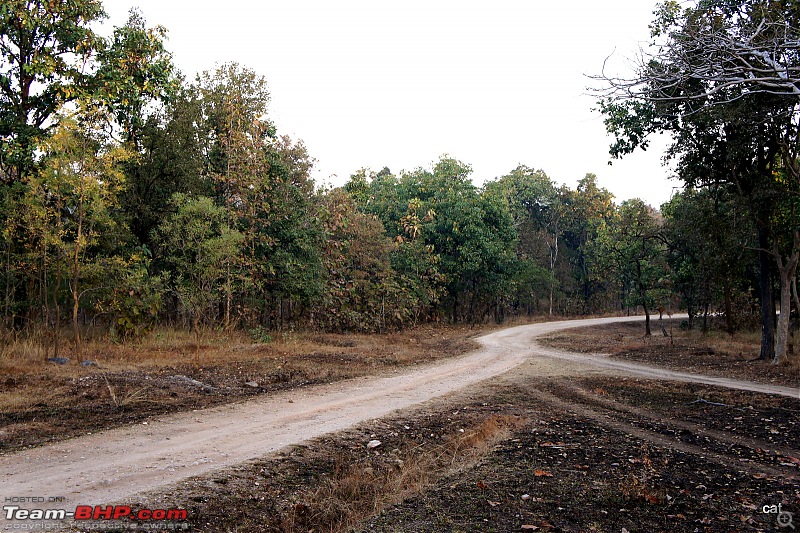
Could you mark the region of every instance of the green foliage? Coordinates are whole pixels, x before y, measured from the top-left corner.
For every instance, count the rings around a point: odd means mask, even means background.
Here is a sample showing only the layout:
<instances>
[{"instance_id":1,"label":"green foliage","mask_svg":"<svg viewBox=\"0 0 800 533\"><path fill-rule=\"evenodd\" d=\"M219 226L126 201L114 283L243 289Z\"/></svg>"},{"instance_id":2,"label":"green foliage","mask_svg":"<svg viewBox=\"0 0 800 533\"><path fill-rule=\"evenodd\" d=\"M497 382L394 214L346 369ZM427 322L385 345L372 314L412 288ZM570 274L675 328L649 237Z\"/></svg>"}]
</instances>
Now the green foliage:
<instances>
[{"instance_id":1,"label":"green foliage","mask_svg":"<svg viewBox=\"0 0 800 533\"><path fill-rule=\"evenodd\" d=\"M215 316L210 308L226 294L231 292L232 274L237 268L243 236L240 232L229 225L229 215L225 209L215 205L211 199L206 197L192 198L177 192L173 197L172 203L176 211L157 228L154 240L159 246L160 254L172 277L172 286L184 310L190 314L195 331L204 315Z\"/></svg>"},{"instance_id":2,"label":"green foliage","mask_svg":"<svg viewBox=\"0 0 800 533\"><path fill-rule=\"evenodd\" d=\"M5 0L0 6L0 94L0 161L5 181L19 180L32 171L37 145L45 136L52 118L64 103L72 101L84 94L92 79L84 70L84 62L92 57L102 46L102 42L91 29L91 25L105 17L101 2L97 0L72 0L68 2L37 0Z\"/></svg>"},{"instance_id":3,"label":"green foliage","mask_svg":"<svg viewBox=\"0 0 800 533\"><path fill-rule=\"evenodd\" d=\"M126 186L121 193L121 209L133 235L143 244L150 246L152 231L170 211L170 200L175 193L209 196L214 193L210 182L202 175L204 147L197 133L197 125L203 121L200 104L190 90L183 89L173 97L162 110L147 117L137 134L138 156L129 160L125 166Z\"/></svg>"},{"instance_id":4,"label":"green foliage","mask_svg":"<svg viewBox=\"0 0 800 533\"><path fill-rule=\"evenodd\" d=\"M665 220L663 231L668 248L668 261L671 267L671 278L675 290L681 294L690 316L714 306L716 302L723 300L723 310L729 329L733 330L750 310L734 307L731 302L739 292L748 287L752 280L747 280L748 270L755 270L754 255L746 247L756 247L754 240L755 232L746 208L736 195L722 188L697 190L689 189L675 196L661 207Z\"/></svg>"},{"instance_id":5,"label":"green foliage","mask_svg":"<svg viewBox=\"0 0 800 533\"><path fill-rule=\"evenodd\" d=\"M651 207L639 199L623 201L612 223L599 229L594 252L597 261L595 268L612 271L620 286L624 304L628 306L643 306L646 314L658 307L669 307L670 293L668 275L668 267L665 261L664 248L660 233L662 222L659 214ZM650 334L648 321L646 334Z\"/></svg>"},{"instance_id":6,"label":"green foliage","mask_svg":"<svg viewBox=\"0 0 800 533\"><path fill-rule=\"evenodd\" d=\"M267 344L271 342L272 338L270 334L270 330L263 326L259 325L255 327L248 330L251 337L255 342L262 344Z\"/></svg>"},{"instance_id":7,"label":"green foliage","mask_svg":"<svg viewBox=\"0 0 800 533\"><path fill-rule=\"evenodd\" d=\"M565 200L564 241L570 253L570 261L574 268L572 276L577 280L580 294L576 299L581 299L583 313L596 312L609 308L614 299L609 290L613 283L609 272L592 266L599 263L599 258L593 255L594 245L600 231L612 221L617 210L613 202L613 195L606 189L599 187L595 174L588 174L578 182L575 191L567 191Z\"/></svg>"},{"instance_id":8,"label":"green foliage","mask_svg":"<svg viewBox=\"0 0 800 533\"><path fill-rule=\"evenodd\" d=\"M116 282L112 285L106 286L94 298L94 308L99 314L107 316L113 338L125 340L138 338L156 325L159 314L163 310L166 285L163 275L149 275L149 260L144 249L125 260L117 256L105 261L97 274L105 281L112 279Z\"/></svg>"},{"instance_id":9,"label":"green foliage","mask_svg":"<svg viewBox=\"0 0 800 533\"><path fill-rule=\"evenodd\" d=\"M536 171L521 165L509 174L487 184L486 189L487 193L504 201L508 208L519 236L517 251L518 259L529 264L520 267L520 272L525 272L527 280L531 285L523 293L529 293L532 298L525 298L525 305L535 304L541 299L548 299L549 314L553 313L555 293L559 284L556 275L561 245L559 241L563 233L565 210L566 189L559 190L541 169ZM534 265L547 264L546 284L542 285L540 277L541 269ZM537 287L541 289L539 294L532 289Z\"/></svg>"},{"instance_id":10,"label":"green foliage","mask_svg":"<svg viewBox=\"0 0 800 533\"><path fill-rule=\"evenodd\" d=\"M243 327L258 342L268 342L273 330L300 326L339 331L387 331L426 321L501 321L506 313L588 313L642 305L650 310L680 292L690 307L737 299L747 288L753 266L740 246L752 225L744 222L742 204L726 196L682 195L663 207L666 220L639 200L617 205L590 173L574 189L554 183L543 171L521 165L481 188L473 185L471 165L445 155L427 167L396 174L359 169L342 189L316 190L311 175L314 161L303 143L278 134L270 116L267 79L238 63L223 64L187 84L177 76L164 44L166 29L149 26L136 10L106 43L92 34L90 25L104 16L98 3L86 1L54 3L10 1L0 6L3 50L0 108L0 257L4 267L0 286L5 327L20 327L26 321L62 325L61 311L71 302L76 342L78 318L110 328L116 339L133 339L160 321L186 320L193 327ZM647 145L648 134L660 130L675 135L670 154L687 183L718 184L733 181L754 206L755 220L766 221L779 254L791 254L794 243L788 236L796 221L797 160L781 149L787 130L783 122L757 120L774 102L764 95L713 108L689 112L688 104L641 99L601 101L607 128L617 139L614 157ZM668 42L684 28L718 24L668 1L655 16L653 36ZM18 41L39 55L21 67L7 53ZM70 119L62 105L74 101ZM76 69L85 60L87 76Z\"/></svg>"},{"instance_id":11,"label":"green foliage","mask_svg":"<svg viewBox=\"0 0 800 533\"><path fill-rule=\"evenodd\" d=\"M615 137L615 141L611 146L609 152L614 159L634 152L638 147L645 151L649 145L649 136L656 130L657 120L654 106L648 102L635 101L618 102L611 99L602 99L599 103L599 110L604 116L605 129Z\"/></svg>"},{"instance_id":12,"label":"green foliage","mask_svg":"<svg viewBox=\"0 0 800 533\"><path fill-rule=\"evenodd\" d=\"M133 8L125 26L115 28L112 38L98 53L98 67L92 82L93 91L92 101L106 108L125 133L125 138L138 148L142 129L146 120L145 109L148 103L169 98L180 86L175 78L171 56L164 47L167 31L163 26L148 28L144 16Z\"/></svg>"},{"instance_id":13,"label":"green foliage","mask_svg":"<svg viewBox=\"0 0 800 533\"><path fill-rule=\"evenodd\" d=\"M419 169L396 177L386 172L372 176L367 188L365 173L357 175L345 186L361 200L361 209L379 218L389 236L401 245L395 255L395 265L407 264L409 254L422 261L418 268L404 271L403 288L413 309L413 316L418 317L430 313L423 308L441 300L449 307L452 320L458 320L463 316L471 320L479 320L508 295L507 284L514 268L514 247L516 236L506 204L494 195L480 192L469 180L471 168L462 162L443 155L431 170ZM405 242L414 243L409 248Z\"/></svg>"},{"instance_id":14,"label":"green foliage","mask_svg":"<svg viewBox=\"0 0 800 533\"><path fill-rule=\"evenodd\" d=\"M777 353L785 353L788 335L789 287L795 277L796 260L792 259L800 254L800 236L794 215L789 228L780 222L782 211L793 213L786 200L800 195L800 126L797 103L800 13L792 3L756 0L700 1L687 3L665 2L657 9L651 29L655 44L645 52L632 79L604 79L611 87L600 104L608 131L616 137L610 153L616 157L645 146L648 133L666 132L673 138L667 156L675 161L679 177L690 187L727 188L737 194L750 213L758 239L759 257L759 287L762 315L762 358L770 358L773 352L774 306L771 259L777 265L781 281L782 310Z\"/></svg>"}]
</instances>

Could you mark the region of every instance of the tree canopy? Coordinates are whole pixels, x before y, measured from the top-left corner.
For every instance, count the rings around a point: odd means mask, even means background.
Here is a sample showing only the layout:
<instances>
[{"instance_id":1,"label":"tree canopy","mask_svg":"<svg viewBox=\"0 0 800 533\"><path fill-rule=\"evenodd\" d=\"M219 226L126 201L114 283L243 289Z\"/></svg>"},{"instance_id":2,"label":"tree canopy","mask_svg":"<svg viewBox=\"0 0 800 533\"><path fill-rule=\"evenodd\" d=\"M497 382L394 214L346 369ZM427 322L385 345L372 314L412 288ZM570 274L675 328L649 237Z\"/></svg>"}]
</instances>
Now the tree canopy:
<instances>
[{"instance_id":1,"label":"tree canopy","mask_svg":"<svg viewBox=\"0 0 800 533\"><path fill-rule=\"evenodd\" d=\"M680 307L690 311L688 326L708 327L716 315L727 331L752 326L759 310L765 339L777 329L769 320L776 294L782 303L776 354L767 338L769 356L782 357L799 254L797 215L799 175L795 9L790 3L745 1L664 2L652 25L654 44L630 80L606 78L600 106L615 141L610 153L617 157L647 145L649 133L668 132L673 141L668 154L688 187L659 208L637 199L616 200L595 175L573 176L575 186L563 185L536 166L520 164L499 176L475 176L470 163L446 154L409 171L359 169L340 187L319 187L311 178L315 160L302 141L283 135L272 121L268 78L236 62L218 64L189 81L176 70L165 44L166 28L149 26L137 10L105 40L90 29L105 16L99 2L29 2L9 1L0 6L0 245L3 334L31 334L49 354L64 348L67 337L78 354L84 336L95 333L126 341L160 324L184 327L200 335L209 328L246 330L259 340L265 330L300 328L357 332L390 331L426 322L500 322L511 316L653 312Z\"/></svg>"}]
</instances>

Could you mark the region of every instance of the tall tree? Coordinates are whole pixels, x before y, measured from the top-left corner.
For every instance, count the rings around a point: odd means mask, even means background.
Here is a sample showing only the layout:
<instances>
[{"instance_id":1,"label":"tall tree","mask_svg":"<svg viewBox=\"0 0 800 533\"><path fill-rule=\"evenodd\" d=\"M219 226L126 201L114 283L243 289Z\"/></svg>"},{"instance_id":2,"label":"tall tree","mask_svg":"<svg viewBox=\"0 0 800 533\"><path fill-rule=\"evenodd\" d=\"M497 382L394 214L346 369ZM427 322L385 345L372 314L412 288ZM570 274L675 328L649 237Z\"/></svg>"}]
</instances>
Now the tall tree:
<instances>
[{"instance_id":1,"label":"tall tree","mask_svg":"<svg viewBox=\"0 0 800 533\"><path fill-rule=\"evenodd\" d=\"M162 255L173 276L173 286L184 310L191 319L192 330L199 335L199 326L204 318L217 319L216 304L223 300L229 301L233 290L230 273L239 259L243 235L229 225L229 216L225 209L215 205L211 199L206 197L192 198L177 192L172 199L176 211L156 229L155 241L162 247Z\"/></svg>"},{"instance_id":2,"label":"tall tree","mask_svg":"<svg viewBox=\"0 0 800 533\"><path fill-rule=\"evenodd\" d=\"M101 2L97 0L48 1L42 0L6 0L0 6L0 163L3 180L7 183L19 180L31 170L39 140L53 124L53 117L63 104L81 96L91 81L91 60L103 43L90 26L105 17Z\"/></svg>"},{"instance_id":3,"label":"tall tree","mask_svg":"<svg viewBox=\"0 0 800 533\"><path fill-rule=\"evenodd\" d=\"M184 87L162 108L148 117L138 130L136 156L126 164L126 186L122 192L121 206L133 234L140 243L151 247L152 230L171 212L170 198L176 193L211 196L213 192L212 184L203 173L204 165L204 145L198 131L202 121L201 104L193 91Z\"/></svg>"},{"instance_id":4,"label":"tall tree","mask_svg":"<svg viewBox=\"0 0 800 533\"><path fill-rule=\"evenodd\" d=\"M72 302L72 329L76 352L80 355L81 343L79 316L81 300L86 293L99 288L95 286L84 287L87 266L95 263L96 258L88 249L96 244L102 233L108 241L116 223L110 213L116 206L119 191L124 180L119 164L131 155L122 146L104 144L104 137L89 129L81 128L75 120L62 120L57 131L43 147L45 152L43 169L30 182L30 197L25 204L32 206L41 203L36 209L42 213L49 213L50 242L58 260L66 266L65 273ZM59 283L53 289L55 306L58 310ZM57 317L54 324L57 331L60 325ZM57 272L57 279L61 277L61 272Z\"/></svg>"},{"instance_id":5,"label":"tall tree","mask_svg":"<svg viewBox=\"0 0 800 533\"><path fill-rule=\"evenodd\" d=\"M319 198L319 210L325 236L323 245L324 285L322 296L312 310L312 322L315 326L334 331L381 331L394 321L396 286L390 260L390 252L394 243L384 233L382 225L375 217L358 211L355 202L341 189L334 189Z\"/></svg>"},{"instance_id":6,"label":"tall tree","mask_svg":"<svg viewBox=\"0 0 800 533\"><path fill-rule=\"evenodd\" d=\"M721 300L726 330L731 334L737 327L737 317L742 315L747 309L737 309L734 303L737 290L741 285L746 285L747 274L752 266L752 255L749 249L755 247L753 223L739 196L723 187L708 187L698 190L689 188L662 205L661 210L664 217L663 235L667 246L668 260L671 267L671 277L675 290L681 293L689 314L689 327L694 326L694 317L702 311L705 329L710 307Z\"/></svg>"},{"instance_id":7,"label":"tall tree","mask_svg":"<svg viewBox=\"0 0 800 533\"><path fill-rule=\"evenodd\" d=\"M666 268L662 242L659 234L661 223L660 215L651 207L639 199L625 200L619 207L617 216L612 224L601 228L596 244L600 256L604 258L605 268L612 269L620 283L623 293L623 304L631 306L642 306L645 313L645 335L651 335L650 320L651 312L658 306L664 304L667 294L664 282L666 278Z\"/></svg>"},{"instance_id":8,"label":"tall tree","mask_svg":"<svg viewBox=\"0 0 800 533\"><path fill-rule=\"evenodd\" d=\"M775 245L780 238L771 223L781 202L788 197L797 197L800 186L800 169L797 165L800 135L800 12L789 2L762 0L704 0L685 7L673 0L661 4L651 28L654 42L652 47L642 52L637 74L633 78L602 77L610 88L601 104L608 130L617 136L610 152L617 157L647 144L647 134L665 130L673 135L673 144L668 155L678 159L680 176L690 184L729 183L749 202L757 227L760 248L762 317L762 358L772 357L774 307L771 302L768 261L771 254L780 269L782 300L789 291L783 286L794 274L796 263L793 258L800 243L790 238L791 246L782 252ZM789 307L783 308L774 360L778 362L786 354Z\"/></svg>"},{"instance_id":9,"label":"tall tree","mask_svg":"<svg viewBox=\"0 0 800 533\"><path fill-rule=\"evenodd\" d=\"M518 254L522 260L537 261L540 253L537 249L544 248L546 252L546 267L548 271L548 314L552 316L553 312L555 292L557 284L556 267L558 263L560 242L565 227L565 205L566 189L559 189L543 171L520 165L510 173L487 185L487 190L494 191L502 196L508 204L519 239Z\"/></svg>"},{"instance_id":10,"label":"tall tree","mask_svg":"<svg viewBox=\"0 0 800 533\"><path fill-rule=\"evenodd\" d=\"M506 204L497 195L480 191L469 179L472 170L470 166L456 159L443 155L430 170L422 168L402 174L399 178L386 174L379 173L371 180L368 194L360 194L368 203L363 209L381 219L389 236L405 238L410 216L416 213L418 220L411 225L418 225L417 235L435 263L438 275L425 268L428 281L445 284L442 299L449 307L452 321L463 319L480 320L493 309L499 309L500 303L507 295L510 280L515 264L514 250L516 235Z\"/></svg>"},{"instance_id":11,"label":"tall tree","mask_svg":"<svg viewBox=\"0 0 800 533\"><path fill-rule=\"evenodd\" d=\"M588 173L579 181L575 190L566 192L565 209L564 240L573 254L573 261L577 271L576 276L580 285L584 314L603 309L605 304L601 301L596 301L604 292L609 280L602 270L592 268L591 244L595 241L601 228L611 222L615 213L614 196L606 189L598 186L596 174Z\"/></svg>"},{"instance_id":12,"label":"tall tree","mask_svg":"<svg viewBox=\"0 0 800 533\"><path fill-rule=\"evenodd\" d=\"M132 9L125 25L114 29L112 37L97 53L97 67L92 80L93 100L96 105L104 107L121 133L122 140L131 143L137 153L141 148L141 133L148 116L148 106L154 102L164 102L174 95L180 84L176 76L171 54L165 49L164 42L168 31L162 26L147 27L145 18L138 10Z\"/></svg>"}]
</instances>

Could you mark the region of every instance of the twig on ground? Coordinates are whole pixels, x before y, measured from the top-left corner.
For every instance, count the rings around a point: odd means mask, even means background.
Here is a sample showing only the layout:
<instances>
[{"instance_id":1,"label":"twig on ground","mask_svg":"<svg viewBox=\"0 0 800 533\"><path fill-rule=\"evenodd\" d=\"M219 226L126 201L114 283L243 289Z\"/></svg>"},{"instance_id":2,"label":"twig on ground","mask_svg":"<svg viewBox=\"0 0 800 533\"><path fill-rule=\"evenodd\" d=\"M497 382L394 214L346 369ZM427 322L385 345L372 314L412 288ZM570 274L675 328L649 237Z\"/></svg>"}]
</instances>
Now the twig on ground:
<instances>
[{"instance_id":1,"label":"twig on ground","mask_svg":"<svg viewBox=\"0 0 800 533\"><path fill-rule=\"evenodd\" d=\"M725 407L729 407L729 405L723 403L713 402L700 398L688 404L694 404L701 403L709 405Z\"/></svg>"}]
</instances>

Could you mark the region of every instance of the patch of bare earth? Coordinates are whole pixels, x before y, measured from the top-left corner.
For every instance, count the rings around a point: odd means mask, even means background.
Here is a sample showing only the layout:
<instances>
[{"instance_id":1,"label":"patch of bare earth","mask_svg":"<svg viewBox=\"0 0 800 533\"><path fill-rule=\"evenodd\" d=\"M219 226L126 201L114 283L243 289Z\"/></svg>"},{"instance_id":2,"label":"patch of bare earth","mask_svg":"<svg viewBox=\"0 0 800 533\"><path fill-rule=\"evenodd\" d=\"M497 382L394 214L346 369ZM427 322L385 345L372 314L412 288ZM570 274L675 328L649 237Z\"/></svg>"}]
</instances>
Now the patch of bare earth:
<instances>
[{"instance_id":1,"label":"patch of bare earth","mask_svg":"<svg viewBox=\"0 0 800 533\"><path fill-rule=\"evenodd\" d=\"M92 361L97 365L81 366L77 357L69 353L70 362L64 365L49 363L29 351L8 349L0 360L0 454L67 438L139 422L154 416L236 402L277 391L392 371L397 368L462 354L478 346L472 339L480 330L465 327L422 327L404 332L382 335L278 333L269 343L255 343L247 336L208 334L199 343L186 333L158 332L141 342L121 345L99 342L87 345L81 359Z\"/></svg>"},{"instance_id":2,"label":"patch of bare earth","mask_svg":"<svg viewBox=\"0 0 800 533\"><path fill-rule=\"evenodd\" d=\"M579 531L718 532L779 530L779 514L763 512L781 505L782 510L800 517L800 399L712 387L707 385L639 379L534 356L510 373L426 404L284 449L281 453L183 481L153 493L140 494L127 503L136 508L186 509L188 530L207 532L300 532ZM212 374L196 373L190 378L212 382ZM352 347L332 346L333 354ZM606 351L588 346L589 353ZM590 333L583 344L598 335ZM380 352L376 345L366 353ZM713 370L714 360L704 362ZM137 530L126 522L125 530Z\"/></svg>"},{"instance_id":3,"label":"patch of bare earth","mask_svg":"<svg viewBox=\"0 0 800 533\"><path fill-rule=\"evenodd\" d=\"M760 337L758 332L739 332L732 335L716 330L706 332L681 330L679 320L665 321L665 329L670 336L664 337L655 320L652 327L653 335L645 338L643 323L629 322L570 329L539 338L538 342L543 345L583 353L607 354L612 357L677 370L764 383L778 384L793 387L800 385L800 339L793 339L789 361L780 365L772 365L771 361L757 360L760 348Z\"/></svg>"},{"instance_id":4,"label":"patch of bare earth","mask_svg":"<svg viewBox=\"0 0 800 533\"><path fill-rule=\"evenodd\" d=\"M191 531L379 531L383 532L492 531L687 531L773 531L778 516L762 512L765 505L781 504L784 511L800 512L799 400L709 387L597 375L574 379L537 377L535 365L524 365L517 371L490 384L331 436L288 449L284 453L204 477L187 480L162 493L147 495L132 503L137 506L187 508Z\"/></svg>"}]
</instances>

